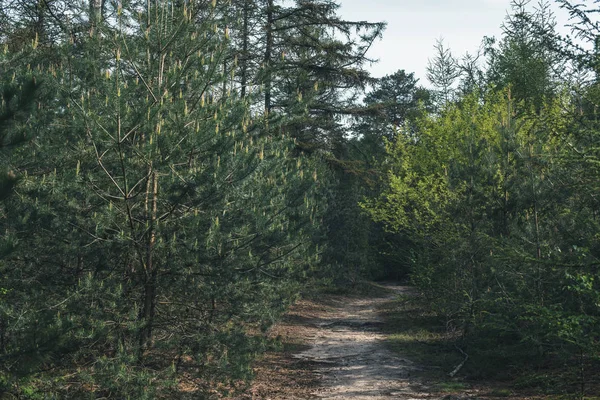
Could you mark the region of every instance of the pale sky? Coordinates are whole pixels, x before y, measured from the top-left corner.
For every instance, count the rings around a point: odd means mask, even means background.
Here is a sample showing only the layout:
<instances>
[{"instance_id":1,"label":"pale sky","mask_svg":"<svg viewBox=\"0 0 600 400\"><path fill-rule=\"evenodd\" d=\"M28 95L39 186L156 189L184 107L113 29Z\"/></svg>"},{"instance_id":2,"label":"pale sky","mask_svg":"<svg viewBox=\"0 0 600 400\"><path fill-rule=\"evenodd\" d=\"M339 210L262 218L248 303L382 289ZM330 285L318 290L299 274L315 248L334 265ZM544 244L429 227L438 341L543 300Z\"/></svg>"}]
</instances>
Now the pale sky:
<instances>
[{"instance_id":1,"label":"pale sky","mask_svg":"<svg viewBox=\"0 0 600 400\"><path fill-rule=\"evenodd\" d=\"M500 37L502 24L510 7L511 0L338 0L341 5L339 12L343 18L349 20L384 21L388 23L383 39L376 42L369 53L370 57L381 60L370 68L371 73L377 78L394 72L400 69L415 73L421 84L426 85L426 69L428 58L432 57L436 39L442 37L446 45L450 47L454 56L459 57L468 52L475 55L484 36L493 36ZM558 22L566 22L565 13L557 9Z\"/></svg>"}]
</instances>

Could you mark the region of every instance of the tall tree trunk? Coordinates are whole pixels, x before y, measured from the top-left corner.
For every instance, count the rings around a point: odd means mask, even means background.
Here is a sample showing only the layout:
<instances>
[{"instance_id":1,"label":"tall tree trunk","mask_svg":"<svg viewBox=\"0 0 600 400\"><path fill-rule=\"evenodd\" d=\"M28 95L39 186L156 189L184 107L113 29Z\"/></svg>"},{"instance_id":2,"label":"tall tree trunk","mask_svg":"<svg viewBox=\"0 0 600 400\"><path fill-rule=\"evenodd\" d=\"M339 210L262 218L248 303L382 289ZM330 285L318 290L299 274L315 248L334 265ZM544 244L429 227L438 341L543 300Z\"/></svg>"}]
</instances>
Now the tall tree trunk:
<instances>
[{"instance_id":1,"label":"tall tree trunk","mask_svg":"<svg viewBox=\"0 0 600 400\"><path fill-rule=\"evenodd\" d=\"M503 137L505 149L505 163L503 175L504 176L503 183L503 234L508 238L510 237L509 218L509 189L508 180L510 175L509 173L511 152L510 151L510 137L512 126L512 101L510 89L509 88L507 102L507 119Z\"/></svg>"},{"instance_id":2,"label":"tall tree trunk","mask_svg":"<svg viewBox=\"0 0 600 400\"><path fill-rule=\"evenodd\" d=\"M141 313L140 318L143 325L140 331L139 340L139 358L141 358L145 349L147 349L151 342L154 321L156 298L156 291L157 269L154 263L153 254L156 241L156 228L157 210L158 188L158 176L156 172L152 172L148 180L147 189L146 208L149 221L149 234L148 241L146 245L146 256L144 262L144 269L143 274L144 280L144 284Z\"/></svg>"},{"instance_id":3,"label":"tall tree trunk","mask_svg":"<svg viewBox=\"0 0 600 400\"><path fill-rule=\"evenodd\" d=\"M227 86L228 80L227 76L228 76L227 62L227 58L225 57L223 60L223 77L224 77L222 85L222 98L226 98L227 96Z\"/></svg>"},{"instance_id":4,"label":"tall tree trunk","mask_svg":"<svg viewBox=\"0 0 600 400\"><path fill-rule=\"evenodd\" d=\"M243 11L242 41L241 68L241 97L244 98L246 97L248 74L248 61L249 53L248 55L249 39L249 16L250 0L244 0Z\"/></svg>"},{"instance_id":5,"label":"tall tree trunk","mask_svg":"<svg viewBox=\"0 0 600 400\"><path fill-rule=\"evenodd\" d=\"M7 325L4 319L0 317L0 354L2 354L6 353L6 331Z\"/></svg>"},{"instance_id":6,"label":"tall tree trunk","mask_svg":"<svg viewBox=\"0 0 600 400\"><path fill-rule=\"evenodd\" d=\"M266 69L266 73L264 85L265 85L265 112L269 113L272 107L271 103L272 77L271 66L273 46L273 34L274 14L273 16L274 8L274 0L268 0L267 3L266 45L265 50L264 65Z\"/></svg>"},{"instance_id":7,"label":"tall tree trunk","mask_svg":"<svg viewBox=\"0 0 600 400\"><path fill-rule=\"evenodd\" d=\"M46 10L48 6L45 2L39 1L36 10L34 25L35 34L37 35L36 40L45 39L46 26L46 22L45 18Z\"/></svg>"}]
</instances>

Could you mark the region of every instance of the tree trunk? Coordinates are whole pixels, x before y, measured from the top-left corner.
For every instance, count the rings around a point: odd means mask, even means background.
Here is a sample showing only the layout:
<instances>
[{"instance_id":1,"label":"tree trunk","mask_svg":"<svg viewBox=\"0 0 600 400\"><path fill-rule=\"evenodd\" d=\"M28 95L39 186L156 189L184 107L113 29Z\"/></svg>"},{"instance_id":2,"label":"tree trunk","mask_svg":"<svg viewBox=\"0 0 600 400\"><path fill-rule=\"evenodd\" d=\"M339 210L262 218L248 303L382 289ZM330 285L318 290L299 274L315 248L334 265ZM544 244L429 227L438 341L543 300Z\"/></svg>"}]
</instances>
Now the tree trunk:
<instances>
[{"instance_id":1,"label":"tree trunk","mask_svg":"<svg viewBox=\"0 0 600 400\"><path fill-rule=\"evenodd\" d=\"M271 109L271 97L272 81L271 65L273 46L273 30L274 18L273 14L274 4L274 0L267 0L267 5L266 46L265 49L264 66L266 70L265 81L265 112L269 113Z\"/></svg>"},{"instance_id":2,"label":"tree trunk","mask_svg":"<svg viewBox=\"0 0 600 400\"><path fill-rule=\"evenodd\" d=\"M105 0L89 0L89 20L91 25L96 25L102 21L104 12Z\"/></svg>"},{"instance_id":3,"label":"tree trunk","mask_svg":"<svg viewBox=\"0 0 600 400\"><path fill-rule=\"evenodd\" d=\"M248 76L248 63L249 29L249 14L250 0L244 0L243 11L242 43L242 51L240 63L241 63L241 97L244 98L246 97L247 84Z\"/></svg>"},{"instance_id":4,"label":"tree trunk","mask_svg":"<svg viewBox=\"0 0 600 400\"><path fill-rule=\"evenodd\" d=\"M144 287L142 301L142 306L140 314L140 318L142 325L139 336L139 358L141 359L144 351L149 347L151 343L154 320L156 300L156 291L157 269L154 263L153 255L156 238L157 200L158 194L158 177L156 172L152 172L148 180L147 189L146 207L150 226L148 241L146 247L146 256L144 262L144 269L143 273L144 281Z\"/></svg>"},{"instance_id":5,"label":"tree trunk","mask_svg":"<svg viewBox=\"0 0 600 400\"><path fill-rule=\"evenodd\" d=\"M0 353L2 354L6 353L6 324L5 320L0 318Z\"/></svg>"}]
</instances>

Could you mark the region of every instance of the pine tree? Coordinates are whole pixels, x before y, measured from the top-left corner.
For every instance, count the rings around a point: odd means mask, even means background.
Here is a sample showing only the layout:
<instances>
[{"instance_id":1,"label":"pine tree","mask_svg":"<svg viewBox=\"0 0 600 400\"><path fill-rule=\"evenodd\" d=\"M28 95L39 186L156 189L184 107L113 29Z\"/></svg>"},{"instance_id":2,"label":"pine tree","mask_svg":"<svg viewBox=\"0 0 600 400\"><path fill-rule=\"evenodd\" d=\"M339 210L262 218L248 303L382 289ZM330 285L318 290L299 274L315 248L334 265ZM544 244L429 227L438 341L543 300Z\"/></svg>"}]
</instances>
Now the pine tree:
<instances>
[{"instance_id":1,"label":"pine tree","mask_svg":"<svg viewBox=\"0 0 600 400\"><path fill-rule=\"evenodd\" d=\"M431 107L431 95L428 90L418 85L418 79L414 78L414 73L407 73L403 70L399 70L393 74L385 76L379 79L372 90L367 93L364 100L367 106L372 107L376 107L379 114L386 123L391 124L392 128L388 127L388 131L402 128L406 122L413 122L421 115Z\"/></svg>"},{"instance_id":2,"label":"pine tree","mask_svg":"<svg viewBox=\"0 0 600 400\"><path fill-rule=\"evenodd\" d=\"M255 99L241 98L227 85L230 75L223 70L224 60L231 60L229 7L226 3L161 1L145 4L106 4L106 16L58 48L61 62L39 71L55 95L38 109L36 118L46 118L46 124L36 141L36 163L27 166L19 196L7 205L24 217L3 221L1 229L17 236L22 245L1 268L11 288L0 312L7 324L2 375L8 386L23 376L33 390L61 397L94 395L149 398L177 392L177 380L195 371L204 379L228 379L248 376L251 358L261 346L262 338L246 334L250 330L266 330L296 294L300 284L316 262L310 236L321 213L313 197L323 171L315 161L294 153L294 143L284 131L273 132L270 117L249 107ZM69 371L70 385L52 384L52 379ZM11 156L14 163L24 163L25 152ZM24 310L28 318L16 318ZM54 372L42 372L51 364Z\"/></svg>"}]
</instances>

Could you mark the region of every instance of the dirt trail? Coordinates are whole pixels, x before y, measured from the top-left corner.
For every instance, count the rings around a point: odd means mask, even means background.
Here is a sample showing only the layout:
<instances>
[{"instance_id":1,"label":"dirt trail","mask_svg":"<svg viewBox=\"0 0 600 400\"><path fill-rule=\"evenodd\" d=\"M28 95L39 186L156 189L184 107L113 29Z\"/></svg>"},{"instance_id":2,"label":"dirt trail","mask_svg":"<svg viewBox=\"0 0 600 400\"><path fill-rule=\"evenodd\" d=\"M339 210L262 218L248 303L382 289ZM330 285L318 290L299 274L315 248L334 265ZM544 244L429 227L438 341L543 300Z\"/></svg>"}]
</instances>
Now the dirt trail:
<instances>
[{"instance_id":1,"label":"dirt trail","mask_svg":"<svg viewBox=\"0 0 600 400\"><path fill-rule=\"evenodd\" d=\"M294 355L295 358L315 362L317 373L323 378L313 394L318 398L336 400L347 399L364 400L387 399L410 399L426 397L418 394L410 378L412 373L419 368L412 363L391 353L384 344L385 336L379 331L384 322L377 312L378 307L394 298L397 294L407 290L403 287L387 287L392 291L389 296L377 298L348 298L338 299L319 319L305 321L315 327L314 334L308 341L310 348Z\"/></svg>"},{"instance_id":2,"label":"dirt trail","mask_svg":"<svg viewBox=\"0 0 600 400\"><path fill-rule=\"evenodd\" d=\"M398 294L408 292L410 288L387 285L388 293L382 297L371 297L323 296L316 301L302 300L293 307L282 322L271 333L287 345L283 353L270 353L255 369L257 376L251 389L235 400L295 400L316 399L339 400L346 399L361 400L414 399L431 398L431 394L412 377L420 369L410 361L392 353L385 345L385 336L381 331L384 321L377 310L386 303L392 301Z\"/></svg>"},{"instance_id":3,"label":"dirt trail","mask_svg":"<svg viewBox=\"0 0 600 400\"><path fill-rule=\"evenodd\" d=\"M297 302L289 311L281 322L275 325L270 334L284 344L282 351L269 351L255 367L256 378L247 390L229 400L406 400L429 399L462 400L482 398L493 400L541 400L547 397L524 393L520 394L507 389L506 384L492 381L475 383L466 383L457 378L450 381L445 373L436 378L432 373L434 366L420 366L389 350L386 345L385 322L379 311L389 310L396 295L410 293L411 289L407 287L386 285L387 293L379 297L324 295L312 300L304 299ZM451 369L448 365L441 372Z\"/></svg>"}]
</instances>

